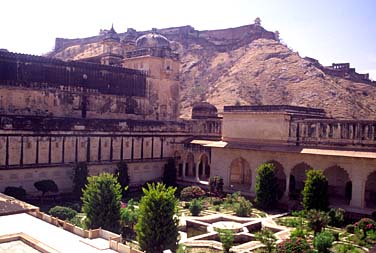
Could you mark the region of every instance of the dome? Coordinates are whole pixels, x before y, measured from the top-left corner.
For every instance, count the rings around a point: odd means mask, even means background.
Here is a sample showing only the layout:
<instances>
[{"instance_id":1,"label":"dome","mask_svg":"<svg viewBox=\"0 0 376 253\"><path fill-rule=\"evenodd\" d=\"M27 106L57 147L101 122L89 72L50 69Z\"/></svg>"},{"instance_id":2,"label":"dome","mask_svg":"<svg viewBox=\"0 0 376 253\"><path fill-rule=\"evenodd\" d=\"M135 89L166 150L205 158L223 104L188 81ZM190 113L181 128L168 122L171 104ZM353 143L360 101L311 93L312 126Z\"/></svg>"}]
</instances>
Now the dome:
<instances>
[{"instance_id":1,"label":"dome","mask_svg":"<svg viewBox=\"0 0 376 253\"><path fill-rule=\"evenodd\" d=\"M198 102L200 103L195 103L192 108L192 119L203 118L214 118L218 117L218 113L217 108L213 105L209 103L205 102Z\"/></svg>"},{"instance_id":2,"label":"dome","mask_svg":"<svg viewBox=\"0 0 376 253\"><path fill-rule=\"evenodd\" d=\"M110 30L105 33L103 41L104 39L104 41L108 41L110 40L120 42L120 38L119 36L114 29L113 26L112 26Z\"/></svg>"},{"instance_id":3,"label":"dome","mask_svg":"<svg viewBox=\"0 0 376 253\"><path fill-rule=\"evenodd\" d=\"M136 44L137 48L168 48L170 47L170 43L168 39L162 35L152 32L153 33L146 34L142 36L141 36L136 40Z\"/></svg>"}]
</instances>

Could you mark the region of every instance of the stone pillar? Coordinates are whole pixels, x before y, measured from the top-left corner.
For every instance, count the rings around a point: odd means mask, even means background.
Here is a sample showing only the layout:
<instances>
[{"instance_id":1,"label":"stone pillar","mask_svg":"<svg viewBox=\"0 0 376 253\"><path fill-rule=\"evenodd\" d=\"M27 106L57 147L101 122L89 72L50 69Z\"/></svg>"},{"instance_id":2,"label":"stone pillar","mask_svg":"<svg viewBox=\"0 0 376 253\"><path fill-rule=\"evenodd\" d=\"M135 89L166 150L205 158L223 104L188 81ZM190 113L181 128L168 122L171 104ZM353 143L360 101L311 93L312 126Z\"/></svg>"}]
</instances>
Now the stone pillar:
<instances>
[{"instance_id":1,"label":"stone pillar","mask_svg":"<svg viewBox=\"0 0 376 253\"><path fill-rule=\"evenodd\" d=\"M256 178L257 174L255 169L254 172L251 168L251 184L250 189L251 193L256 194L255 187L256 189L255 185L256 187Z\"/></svg>"},{"instance_id":2,"label":"stone pillar","mask_svg":"<svg viewBox=\"0 0 376 253\"><path fill-rule=\"evenodd\" d=\"M289 172L287 173L286 174L286 184L285 191L284 193L283 198L287 200L289 199L289 192L290 176L290 172Z\"/></svg>"},{"instance_id":3,"label":"stone pillar","mask_svg":"<svg viewBox=\"0 0 376 253\"><path fill-rule=\"evenodd\" d=\"M365 207L365 181L367 180L360 175L356 174L352 176L352 195L350 203L350 207L363 208Z\"/></svg>"},{"instance_id":4,"label":"stone pillar","mask_svg":"<svg viewBox=\"0 0 376 253\"><path fill-rule=\"evenodd\" d=\"M199 164L201 163L197 162L196 165L196 172L195 175L196 173L195 178L196 181L200 181L199 174Z\"/></svg>"}]
</instances>

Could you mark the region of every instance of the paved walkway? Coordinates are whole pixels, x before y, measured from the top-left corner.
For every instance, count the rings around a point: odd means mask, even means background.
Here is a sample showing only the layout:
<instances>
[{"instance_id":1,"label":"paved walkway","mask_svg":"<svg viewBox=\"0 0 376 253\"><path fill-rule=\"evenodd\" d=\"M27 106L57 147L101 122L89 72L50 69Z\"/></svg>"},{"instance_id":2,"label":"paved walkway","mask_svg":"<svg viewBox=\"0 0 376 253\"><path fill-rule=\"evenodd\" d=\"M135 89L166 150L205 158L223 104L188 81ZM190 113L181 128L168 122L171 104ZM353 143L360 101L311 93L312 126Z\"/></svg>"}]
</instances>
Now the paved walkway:
<instances>
[{"instance_id":1,"label":"paved walkway","mask_svg":"<svg viewBox=\"0 0 376 253\"><path fill-rule=\"evenodd\" d=\"M4 216L0 216L0 237L7 234L24 233L55 250L59 252L65 252L96 253L100 252L105 253L115 253L116 251L109 249L109 243L107 240L99 238L91 240L83 238L39 219L25 213L17 214Z\"/></svg>"}]
</instances>

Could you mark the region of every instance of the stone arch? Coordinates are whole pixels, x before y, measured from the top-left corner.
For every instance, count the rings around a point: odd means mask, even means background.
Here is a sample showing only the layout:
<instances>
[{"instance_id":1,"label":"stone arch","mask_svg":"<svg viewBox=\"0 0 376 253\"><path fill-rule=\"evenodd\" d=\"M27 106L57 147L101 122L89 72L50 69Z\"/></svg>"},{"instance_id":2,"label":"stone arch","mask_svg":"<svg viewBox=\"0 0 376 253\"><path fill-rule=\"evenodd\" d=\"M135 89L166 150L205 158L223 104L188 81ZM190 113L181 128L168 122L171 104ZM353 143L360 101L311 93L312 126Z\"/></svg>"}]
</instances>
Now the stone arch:
<instances>
[{"instance_id":1,"label":"stone arch","mask_svg":"<svg viewBox=\"0 0 376 253\"><path fill-rule=\"evenodd\" d=\"M195 177L196 175L195 166L194 157L193 153L189 152L187 155L186 159L185 170L185 176L190 177Z\"/></svg>"},{"instance_id":2,"label":"stone arch","mask_svg":"<svg viewBox=\"0 0 376 253\"><path fill-rule=\"evenodd\" d=\"M251 187L252 181L252 174L249 163L244 159L244 158L240 157L235 159L231 162L230 169L230 185L235 189L244 190L249 191Z\"/></svg>"},{"instance_id":3,"label":"stone arch","mask_svg":"<svg viewBox=\"0 0 376 253\"><path fill-rule=\"evenodd\" d=\"M376 171L374 171L368 175L367 178L365 186L365 197L364 195L365 201L365 206L371 208L375 208L376 206Z\"/></svg>"},{"instance_id":4,"label":"stone arch","mask_svg":"<svg viewBox=\"0 0 376 253\"><path fill-rule=\"evenodd\" d=\"M210 175L210 170L209 159L207 155L206 154L202 154L200 157L199 164L199 176L200 180L208 181L207 180L209 179Z\"/></svg>"},{"instance_id":5,"label":"stone arch","mask_svg":"<svg viewBox=\"0 0 376 253\"><path fill-rule=\"evenodd\" d=\"M278 199L281 199L286 189L286 175L284 171L284 166L283 168L282 164L277 161L273 160L266 162L272 164L275 166L275 175L276 173L278 188L277 186L278 191L278 195L277 193Z\"/></svg>"},{"instance_id":6,"label":"stone arch","mask_svg":"<svg viewBox=\"0 0 376 253\"><path fill-rule=\"evenodd\" d=\"M324 170L324 174L328 181L328 192L331 205L332 204L349 204L351 199L352 185L349 175L346 170L339 166L335 165L327 168Z\"/></svg>"},{"instance_id":7,"label":"stone arch","mask_svg":"<svg viewBox=\"0 0 376 253\"><path fill-rule=\"evenodd\" d=\"M306 172L312 168L311 166L304 162L295 165L292 169L290 175L289 189L290 197L294 199L302 197L301 196L301 191L303 190L305 181L306 179Z\"/></svg>"}]
</instances>

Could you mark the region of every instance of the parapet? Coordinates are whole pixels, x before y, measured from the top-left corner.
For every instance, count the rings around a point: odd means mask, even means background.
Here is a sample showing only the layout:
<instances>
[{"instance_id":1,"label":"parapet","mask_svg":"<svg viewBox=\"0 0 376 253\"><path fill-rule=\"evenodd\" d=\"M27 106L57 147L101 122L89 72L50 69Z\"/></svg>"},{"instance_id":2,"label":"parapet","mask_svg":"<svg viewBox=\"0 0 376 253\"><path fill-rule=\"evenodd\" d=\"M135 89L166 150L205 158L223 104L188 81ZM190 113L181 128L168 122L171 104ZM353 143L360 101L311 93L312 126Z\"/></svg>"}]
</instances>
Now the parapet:
<instances>
[{"instance_id":1,"label":"parapet","mask_svg":"<svg viewBox=\"0 0 376 253\"><path fill-rule=\"evenodd\" d=\"M277 113L275 112L295 115L299 115L303 116L304 115L312 117L326 117L326 115L325 110L319 108L305 107L300 106L282 105L251 105L249 106L224 106L224 113L235 112L272 112Z\"/></svg>"},{"instance_id":2,"label":"parapet","mask_svg":"<svg viewBox=\"0 0 376 253\"><path fill-rule=\"evenodd\" d=\"M310 118L317 119L326 118L324 109L285 105L261 105L259 106L225 106L223 114L222 131L222 140L228 142L251 143L287 144L290 137L289 135L289 131L291 123L294 119L306 119Z\"/></svg>"}]
</instances>

